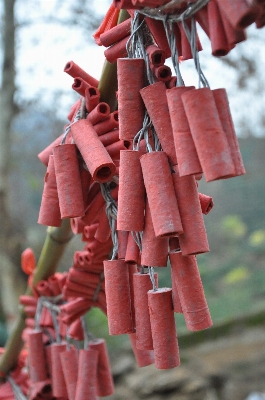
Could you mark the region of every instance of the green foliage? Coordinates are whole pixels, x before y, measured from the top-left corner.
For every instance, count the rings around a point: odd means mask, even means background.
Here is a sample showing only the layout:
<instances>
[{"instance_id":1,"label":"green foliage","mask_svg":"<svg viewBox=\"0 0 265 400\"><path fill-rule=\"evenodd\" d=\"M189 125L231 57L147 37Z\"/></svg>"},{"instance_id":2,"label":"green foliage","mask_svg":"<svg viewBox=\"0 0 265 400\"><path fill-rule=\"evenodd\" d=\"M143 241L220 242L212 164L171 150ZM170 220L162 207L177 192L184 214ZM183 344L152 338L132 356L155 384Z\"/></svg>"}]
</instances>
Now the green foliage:
<instances>
[{"instance_id":1,"label":"green foliage","mask_svg":"<svg viewBox=\"0 0 265 400\"><path fill-rule=\"evenodd\" d=\"M225 237L232 240L237 240L242 239L245 235L247 231L247 227L240 217L241 216L235 215L228 215L221 220L221 230Z\"/></svg>"},{"instance_id":2,"label":"green foliage","mask_svg":"<svg viewBox=\"0 0 265 400\"><path fill-rule=\"evenodd\" d=\"M247 267L245 266L240 266L233 268L231 271L224 276L224 283L227 284L234 284L246 279L249 277L249 271Z\"/></svg>"}]
</instances>

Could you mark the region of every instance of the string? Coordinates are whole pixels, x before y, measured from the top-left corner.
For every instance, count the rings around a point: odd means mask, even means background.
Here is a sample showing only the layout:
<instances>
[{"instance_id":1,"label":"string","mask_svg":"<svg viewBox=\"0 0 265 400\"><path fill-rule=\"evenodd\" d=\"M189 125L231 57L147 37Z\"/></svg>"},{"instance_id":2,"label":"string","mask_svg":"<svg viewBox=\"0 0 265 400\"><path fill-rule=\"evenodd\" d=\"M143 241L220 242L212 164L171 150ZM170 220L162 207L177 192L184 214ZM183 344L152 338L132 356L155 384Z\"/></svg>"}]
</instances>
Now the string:
<instances>
[{"instance_id":1,"label":"string","mask_svg":"<svg viewBox=\"0 0 265 400\"><path fill-rule=\"evenodd\" d=\"M27 400L27 397L25 396L20 388L10 375L7 375L6 379L10 384L12 388L14 395L15 399L18 400Z\"/></svg>"},{"instance_id":2,"label":"string","mask_svg":"<svg viewBox=\"0 0 265 400\"><path fill-rule=\"evenodd\" d=\"M61 141L61 144L64 144L66 140L66 138L71 129L72 125L73 125L78 121L81 119L85 119L86 117L86 109L85 98L82 98L81 105L76 114L74 118L73 122L70 123L65 129L65 131L63 137Z\"/></svg>"},{"instance_id":3,"label":"string","mask_svg":"<svg viewBox=\"0 0 265 400\"><path fill-rule=\"evenodd\" d=\"M111 260L113 260L116 258L118 251L118 239L116 227L117 213L117 205L116 201L112 198L110 189L112 184L110 183L101 183L100 186L102 195L106 203L106 213L109 223L111 230L111 235L113 244L113 248Z\"/></svg>"},{"instance_id":4,"label":"string","mask_svg":"<svg viewBox=\"0 0 265 400\"><path fill-rule=\"evenodd\" d=\"M86 349L87 350L89 346L89 341L94 341L95 339L95 337L89 332L87 322L85 316L82 316L80 317L84 334L84 349Z\"/></svg>"},{"instance_id":5,"label":"string","mask_svg":"<svg viewBox=\"0 0 265 400\"><path fill-rule=\"evenodd\" d=\"M172 20L168 20L168 17L166 16L163 21L165 31L167 38L167 39L171 52L172 63L177 77L176 84L178 86L183 86L185 85L180 71L179 64L179 57L176 40L176 36L174 33Z\"/></svg>"}]
</instances>

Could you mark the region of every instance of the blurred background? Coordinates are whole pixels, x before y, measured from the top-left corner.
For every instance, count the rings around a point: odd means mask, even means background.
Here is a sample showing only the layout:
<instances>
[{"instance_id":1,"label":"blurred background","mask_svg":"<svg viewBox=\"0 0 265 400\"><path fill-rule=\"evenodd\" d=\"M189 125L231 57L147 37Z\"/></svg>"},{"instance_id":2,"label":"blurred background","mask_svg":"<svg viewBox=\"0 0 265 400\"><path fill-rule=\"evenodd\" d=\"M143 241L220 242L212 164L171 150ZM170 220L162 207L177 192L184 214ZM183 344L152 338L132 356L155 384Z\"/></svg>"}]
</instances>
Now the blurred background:
<instances>
[{"instance_id":1,"label":"blurred background","mask_svg":"<svg viewBox=\"0 0 265 400\"><path fill-rule=\"evenodd\" d=\"M265 332L264 327L265 305L265 188L264 181L265 159L265 72L264 31L251 26L247 31L248 40L236 46L229 55L218 59L213 57L208 39L200 29L199 34L204 50L199 54L202 68L213 89L223 87L227 88L232 113L247 174L241 177L206 184L202 179L199 184L199 191L213 197L214 207L205 220L211 252L207 254L198 256L198 262L209 306L215 327L199 334L187 333L182 317L177 315L177 326L180 338L180 347L184 370L172 371L167 376L159 370L159 377L153 369L147 372L144 386L128 350L127 338L109 337L106 318L97 309L91 312L89 318L90 329L97 336L104 336L108 342L118 389L115 399L123 398L126 394L129 398L208 399L246 399L253 392L265 392L264 374L265 370ZM46 228L37 224L45 168L37 158L37 154L63 132L70 107L79 96L71 89L72 79L62 71L68 61L73 60L94 77L99 79L104 60L104 50L93 42L92 33L98 26L111 1L58 0L0 0L1 25L0 70L1 89L0 98L0 253L0 346L4 344L17 312L18 296L25 291L26 279L20 268L20 254L27 247L32 247L38 259L46 233ZM186 61L180 65L186 85L198 84L193 61ZM67 270L71 265L73 252L82 248L81 242L76 237L71 243L60 265L60 270ZM159 271L160 286L170 286L170 271ZM128 371L130 377L124 378ZM122 360L118 357L123 352Z\"/></svg>"}]
</instances>

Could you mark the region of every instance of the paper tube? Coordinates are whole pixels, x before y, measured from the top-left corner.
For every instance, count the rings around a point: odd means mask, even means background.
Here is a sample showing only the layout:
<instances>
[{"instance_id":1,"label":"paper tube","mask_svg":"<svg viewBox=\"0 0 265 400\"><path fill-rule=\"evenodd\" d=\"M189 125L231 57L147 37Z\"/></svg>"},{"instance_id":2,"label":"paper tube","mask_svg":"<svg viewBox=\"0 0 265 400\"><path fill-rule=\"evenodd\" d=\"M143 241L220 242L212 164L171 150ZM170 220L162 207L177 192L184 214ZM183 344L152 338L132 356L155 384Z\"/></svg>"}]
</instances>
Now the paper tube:
<instances>
[{"instance_id":1,"label":"paper tube","mask_svg":"<svg viewBox=\"0 0 265 400\"><path fill-rule=\"evenodd\" d=\"M80 120L73 124L71 128L72 135L78 148L80 151L91 175L94 180L102 183L105 182L110 181L114 174L115 174L116 168L110 157L102 144L98 138L97 134L94 129L92 124L87 120Z\"/></svg>"},{"instance_id":2,"label":"paper tube","mask_svg":"<svg viewBox=\"0 0 265 400\"><path fill-rule=\"evenodd\" d=\"M134 231L142 231L144 226L145 195L145 189L140 159L143 154L139 152L130 150L121 151L120 159L119 182L119 188L117 224L117 230Z\"/></svg>"},{"instance_id":3,"label":"paper tube","mask_svg":"<svg viewBox=\"0 0 265 400\"><path fill-rule=\"evenodd\" d=\"M80 217L85 214L81 181L77 152L75 144L65 144L57 146L53 149L56 180L61 217L62 218L69 218Z\"/></svg>"},{"instance_id":4,"label":"paper tube","mask_svg":"<svg viewBox=\"0 0 265 400\"><path fill-rule=\"evenodd\" d=\"M104 261L104 267L105 283L106 293L107 309L109 332L110 335L117 335L132 332L133 330L131 314L130 291L129 284L129 274L124 261L120 260L112 260L110 261Z\"/></svg>"},{"instance_id":5,"label":"paper tube","mask_svg":"<svg viewBox=\"0 0 265 400\"><path fill-rule=\"evenodd\" d=\"M174 315L172 299L172 289L166 288L162 288L155 291L152 290L148 291L148 302L151 326L154 350L155 366L159 369L168 369L176 367L180 365L180 362Z\"/></svg>"},{"instance_id":6,"label":"paper tube","mask_svg":"<svg viewBox=\"0 0 265 400\"><path fill-rule=\"evenodd\" d=\"M204 292L195 256L183 256L181 252L169 252L172 274L172 279L177 281L178 292L187 328L192 331L196 331L206 329L212 326L212 322Z\"/></svg>"},{"instance_id":7,"label":"paper tube","mask_svg":"<svg viewBox=\"0 0 265 400\"><path fill-rule=\"evenodd\" d=\"M166 91L171 122L172 126L175 147L178 164L179 172L180 176L192 175L194 174L201 173L202 169L200 163L191 133L189 125L184 108L181 98L181 95L187 91L194 89L193 85L189 87L179 86Z\"/></svg>"},{"instance_id":8,"label":"paper tube","mask_svg":"<svg viewBox=\"0 0 265 400\"><path fill-rule=\"evenodd\" d=\"M173 183L167 156L164 152L152 152L144 155L140 158L145 186L153 224L156 237L175 236L183 232L183 230Z\"/></svg>"},{"instance_id":9,"label":"paper tube","mask_svg":"<svg viewBox=\"0 0 265 400\"><path fill-rule=\"evenodd\" d=\"M119 126L119 131L120 139L125 140L133 140L138 131L142 128L144 116L144 105L139 91L144 87L145 81L145 61L141 58L119 58L117 64L118 88L119 98L118 96Z\"/></svg>"}]
</instances>

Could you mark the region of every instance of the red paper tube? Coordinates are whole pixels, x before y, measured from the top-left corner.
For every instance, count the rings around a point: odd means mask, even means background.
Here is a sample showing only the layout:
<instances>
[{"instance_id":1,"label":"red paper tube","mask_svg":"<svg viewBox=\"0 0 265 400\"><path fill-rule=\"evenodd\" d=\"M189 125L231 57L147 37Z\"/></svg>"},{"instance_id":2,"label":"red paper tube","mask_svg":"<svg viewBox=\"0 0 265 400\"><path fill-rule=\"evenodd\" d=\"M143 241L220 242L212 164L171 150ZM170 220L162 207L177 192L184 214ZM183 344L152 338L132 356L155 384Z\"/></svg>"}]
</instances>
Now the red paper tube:
<instances>
[{"instance_id":1,"label":"red paper tube","mask_svg":"<svg viewBox=\"0 0 265 400\"><path fill-rule=\"evenodd\" d=\"M97 395L101 397L110 396L114 391L114 385L109 358L108 355L106 344L104 339L95 339L89 343L89 348L98 352L98 360L97 375L96 379L97 383L96 385L97 389Z\"/></svg>"},{"instance_id":2,"label":"red paper tube","mask_svg":"<svg viewBox=\"0 0 265 400\"><path fill-rule=\"evenodd\" d=\"M87 202L89 203L87 204L90 204L98 193L101 191L100 186L101 185L97 182L93 182L90 187L89 189Z\"/></svg>"},{"instance_id":3,"label":"red paper tube","mask_svg":"<svg viewBox=\"0 0 265 400\"><path fill-rule=\"evenodd\" d=\"M34 253L32 249L30 248L26 248L21 254L21 265L22 271L28 275L32 274L33 271L36 265L36 261Z\"/></svg>"},{"instance_id":4,"label":"red paper tube","mask_svg":"<svg viewBox=\"0 0 265 400\"><path fill-rule=\"evenodd\" d=\"M157 67L164 65L165 59L165 52L157 46L153 44L154 45L149 45L146 49L146 51L148 55L150 66Z\"/></svg>"},{"instance_id":5,"label":"red paper tube","mask_svg":"<svg viewBox=\"0 0 265 400\"><path fill-rule=\"evenodd\" d=\"M113 5L114 3L115 8L120 9L137 9L140 7L136 6L133 6L132 1L133 0L113 0Z\"/></svg>"},{"instance_id":6,"label":"red paper tube","mask_svg":"<svg viewBox=\"0 0 265 400\"><path fill-rule=\"evenodd\" d=\"M128 56L127 51L126 45L130 37L131 36L127 36L121 40L105 50L104 53L105 56L107 61L112 64L116 62L119 58L123 58Z\"/></svg>"},{"instance_id":7,"label":"red paper tube","mask_svg":"<svg viewBox=\"0 0 265 400\"><path fill-rule=\"evenodd\" d=\"M38 221L39 224L58 227L61 226L61 217L60 212L58 195L56 183L56 179L54 165L54 160L53 156L49 156L49 162L44 182L44 186L39 214Z\"/></svg>"},{"instance_id":8,"label":"red paper tube","mask_svg":"<svg viewBox=\"0 0 265 400\"><path fill-rule=\"evenodd\" d=\"M90 301L90 307L85 311L76 312L75 314L65 315L61 317L60 315L60 318L61 322L67 326L69 326L75 321L82 316L91 308L93 304L92 305L91 295L88 300L88 298L84 298L82 299ZM69 299L74 300L72 299L80 298L80 294L74 291L72 291L66 288L63 293L64 295L64 299Z\"/></svg>"},{"instance_id":9,"label":"red paper tube","mask_svg":"<svg viewBox=\"0 0 265 400\"><path fill-rule=\"evenodd\" d=\"M77 218L71 218L70 221L71 228L73 233L75 234L79 234L83 233L85 225L83 221L79 217Z\"/></svg>"},{"instance_id":10,"label":"red paper tube","mask_svg":"<svg viewBox=\"0 0 265 400\"><path fill-rule=\"evenodd\" d=\"M76 113L80 107L81 105L81 98L80 98L71 106L70 111L67 117L67 119L71 122L73 119Z\"/></svg>"},{"instance_id":11,"label":"red paper tube","mask_svg":"<svg viewBox=\"0 0 265 400\"><path fill-rule=\"evenodd\" d=\"M27 317L31 318L35 317L36 310L36 306L37 305L33 306L27 305L29 306L26 306L25 305L24 310L27 315Z\"/></svg>"},{"instance_id":12,"label":"red paper tube","mask_svg":"<svg viewBox=\"0 0 265 400\"><path fill-rule=\"evenodd\" d=\"M192 331L196 331L206 329L212 326L212 321L210 315L201 280L200 275L195 256L183 256L181 252L170 252L169 254L172 272L172 279L177 281L178 292L187 328Z\"/></svg>"},{"instance_id":13,"label":"red paper tube","mask_svg":"<svg viewBox=\"0 0 265 400\"><path fill-rule=\"evenodd\" d=\"M222 21L221 15L219 10L218 5L215 1L208 2L208 12L209 28L210 38L212 50L212 55L217 56L223 56L227 55L231 48L228 42L224 27Z\"/></svg>"},{"instance_id":14,"label":"red paper tube","mask_svg":"<svg viewBox=\"0 0 265 400\"><path fill-rule=\"evenodd\" d=\"M175 236L183 232L176 196L174 191L174 187L172 179L167 155L163 152L153 152L143 155L140 159L146 191L155 233L156 237Z\"/></svg>"},{"instance_id":15,"label":"red paper tube","mask_svg":"<svg viewBox=\"0 0 265 400\"><path fill-rule=\"evenodd\" d=\"M50 312L47 308L43 308L40 319L40 326L45 328L49 327L53 328L53 320Z\"/></svg>"},{"instance_id":16,"label":"red paper tube","mask_svg":"<svg viewBox=\"0 0 265 400\"><path fill-rule=\"evenodd\" d=\"M100 217L98 227L95 233L95 239L100 242L103 243L107 242L109 240L111 233L111 231L109 221L106 212L102 212Z\"/></svg>"},{"instance_id":17,"label":"red paper tube","mask_svg":"<svg viewBox=\"0 0 265 400\"><path fill-rule=\"evenodd\" d=\"M80 350L79 354L78 371L78 378L76 388L75 400L97 400L97 378L98 356L98 351L89 349L87 350Z\"/></svg>"},{"instance_id":18,"label":"red paper tube","mask_svg":"<svg viewBox=\"0 0 265 400\"><path fill-rule=\"evenodd\" d=\"M98 87L99 81L94 78L88 74L76 64L72 61L71 61L67 63L64 69L64 71L74 78L80 77L90 85L93 86Z\"/></svg>"},{"instance_id":19,"label":"red paper tube","mask_svg":"<svg viewBox=\"0 0 265 400\"><path fill-rule=\"evenodd\" d=\"M212 91L206 87L204 88L191 90L182 94L182 99L194 142L201 165L207 182L228 177L234 176L235 170L229 145L220 120L213 95Z\"/></svg>"},{"instance_id":20,"label":"red paper tube","mask_svg":"<svg viewBox=\"0 0 265 400\"><path fill-rule=\"evenodd\" d=\"M80 120L73 124L71 128L72 135L77 146L80 151L89 171L91 175L94 180L102 183L105 182L110 181L114 174L115 174L116 168L109 155L102 144L98 138L97 134L94 129L92 124L87 120Z\"/></svg>"},{"instance_id":21,"label":"red paper tube","mask_svg":"<svg viewBox=\"0 0 265 400\"><path fill-rule=\"evenodd\" d=\"M130 35L131 29L131 20L130 18L117 25L109 30L105 32L100 35L100 40L103 46L108 47L119 41L124 38Z\"/></svg>"},{"instance_id":22,"label":"red paper tube","mask_svg":"<svg viewBox=\"0 0 265 400\"><path fill-rule=\"evenodd\" d=\"M85 236L89 239L93 239L98 227L98 223L93 223L95 224L85 226L84 230Z\"/></svg>"},{"instance_id":23,"label":"red paper tube","mask_svg":"<svg viewBox=\"0 0 265 400\"><path fill-rule=\"evenodd\" d=\"M133 351L138 367L144 367L150 365L154 363L154 355L153 350L141 350L136 347L136 333L132 333L128 335L130 340Z\"/></svg>"},{"instance_id":24,"label":"red paper tube","mask_svg":"<svg viewBox=\"0 0 265 400\"><path fill-rule=\"evenodd\" d=\"M136 348L144 350L153 350L153 343L148 305L148 291L153 289L151 280L149 274L145 274L135 273L133 277L134 295L135 314L136 332ZM156 273L155 274L156 287L158 282L158 277Z\"/></svg>"},{"instance_id":25,"label":"red paper tube","mask_svg":"<svg viewBox=\"0 0 265 400\"><path fill-rule=\"evenodd\" d=\"M74 84L73 82L72 89L74 90L79 94L84 97L85 97L85 91L89 86L87 82L81 78L79 77L78 77L74 79Z\"/></svg>"},{"instance_id":26,"label":"red paper tube","mask_svg":"<svg viewBox=\"0 0 265 400\"><path fill-rule=\"evenodd\" d=\"M73 347L72 348L67 350L60 353L60 358L63 372L66 385L67 393L69 400L75 400L75 395L77 382L78 372L78 356L77 349Z\"/></svg>"},{"instance_id":27,"label":"red paper tube","mask_svg":"<svg viewBox=\"0 0 265 400\"><path fill-rule=\"evenodd\" d=\"M199 199L201 207L202 213L206 215L210 212L214 205L212 197L205 195L201 193L198 193L199 197Z\"/></svg>"},{"instance_id":28,"label":"red paper tube","mask_svg":"<svg viewBox=\"0 0 265 400\"><path fill-rule=\"evenodd\" d=\"M100 94L99 90L95 87L90 86L85 89L86 108L88 112L90 112L99 104L100 98Z\"/></svg>"},{"instance_id":29,"label":"red paper tube","mask_svg":"<svg viewBox=\"0 0 265 400\"><path fill-rule=\"evenodd\" d=\"M126 255L126 251L127 247L128 239L129 232L127 231L118 230L117 234L118 238L118 258L124 260Z\"/></svg>"},{"instance_id":30,"label":"red paper tube","mask_svg":"<svg viewBox=\"0 0 265 400\"><path fill-rule=\"evenodd\" d=\"M59 283L58 277L55 275L51 275L47 280L49 287L51 290L53 296L57 296L61 294L61 289Z\"/></svg>"},{"instance_id":31,"label":"red paper tube","mask_svg":"<svg viewBox=\"0 0 265 400\"><path fill-rule=\"evenodd\" d=\"M182 23L178 23L179 28L181 36L181 52L182 60L188 60L193 58L192 52L191 50L191 46L184 29ZM197 50L201 52L202 48L197 32L196 35L196 40ZM191 21L187 20L185 21L188 26L189 30L191 30Z\"/></svg>"},{"instance_id":32,"label":"red paper tube","mask_svg":"<svg viewBox=\"0 0 265 400\"><path fill-rule=\"evenodd\" d=\"M167 83L166 81L166 85L167 89L175 88L177 84L177 78L176 76L172 76L170 80Z\"/></svg>"},{"instance_id":33,"label":"red paper tube","mask_svg":"<svg viewBox=\"0 0 265 400\"><path fill-rule=\"evenodd\" d=\"M119 117L120 139L125 140L133 140L138 131L142 128L144 116L144 105L139 91L145 86L145 61L141 58L119 58L117 63L118 85L119 100L118 105Z\"/></svg>"},{"instance_id":34,"label":"red paper tube","mask_svg":"<svg viewBox=\"0 0 265 400\"><path fill-rule=\"evenodd\" d=\"M172 288L172 292L173 308L175 313L183 314L182 306L180 300L178 290L178 284L177 279L174 278L172 274L172 268L171 271L171 276Z\"/></svg>"},{"instance_id":35,"label":"red paper tube","mask_svg":"<svg viewBox=\"0 0 265 400\"><path fill-rule=\"evenodd\" d=\"M162 49L165 53L165 58L169 58L171 55L170 47L169 47L166 35L162 21L159 21L152 18L146 17L145 20L148 27L154 39L154 40L160 49Z\"/></svg>"},{"instance_id":36,"label":"red paper tube","mask_svg":"<svg viewBox=\"0 0 265 400\"><path fill-rule=\"evenodd\" d=\"M71 324L68 331L68 335L72 338L77 341L83 341L84 339L84 333L81 320L78 318Z\"/></svg>"},{"instance_id":37,"label":"red paper tube","mask_svg":"<svg viewBox=\"0 0 265 400\"><path fill-rule=\"evenodd\" d=\"M31 329L29 330L33 330L35 327L35 318L27 317L25 320L26 327L29 328Z\"/></svg>"},{"instance_id":38,"label":"red paper tube","mask_svg":"<svg viewBox=\"0 0 265 400\"><path fill-rule=\"evenodd\" d=\"M83 202L85 207L87 207L88 204L89 192L92 179L90 172L85 167L83 160L79 160L79 170L81 183L83 198Z\"/></svg>"},{"instance_id":39,"label":"red paper tube","mask_svg":"<svg viewBox=\"0 0 265 400\"><path fill-rule=\"evenodd\" d=\"M255 20L255 22L257 29L260 29L265 26L265 8L261 6L263 5L261 4L259 4L259 9L260 7L259 13Z\"/></svg>"},{"instance_id":40,"label":"red paper tube","mask_svg":"<svg viewBox=\"0 0 265 400\"><path fill-rule=\"evenodd\" d=\"M36 308L37 304L37 299L31 296L27 295L20 295L19 298L19 303L24 306L35 306Z\"/></svg>"},{"instance_id":41,"label":"red paper tube","mask_svg":"<svg viewBox=\"0 0 265 400\"><path fill-rule=\"evenodd\" d=\"M207 6L209 5L206 5L198 11L196 12L195 17L196 20L209 38L210 35L209 30L209 24Z\"/></svg>"},{"instance_id":42,"label":"red paper tube","mask_svg":"<svg viewBox=\"0 0 265 400\"><path fill-rule=\"evenodd\" d=\"M92 297L95 291L95 287L90 287L86 286L83 284L73 282L69 280L68 280L65 287L68 289L79 293L79 297L82 297L87 298L92 295Z\"/></svg>"},{"instance_id":43,"label":"red paper tube","mask_svg":"<svg viewBox=\"0 0 265 400\"><path fill-rule=\"evenodd\" d=\"M62 139L64 135L65 134L62 134L56 139L48 146L41 152L38 155L38 157L43 164L47 166L48 166L49 158L53 153L53 148L54 148L61 143Z\"/></svg>"},{"instance_id":44,"label":"red paper tube","mask_svg":"<svg viewBox=\"0 0 265 400\"><path fill-rule=\"evenodd\" d=\"M44 348L45 353L45 357L47 362L46 364L49 378L51 378L52 371L52 367L51 352L51 345L49 344L50 345L46 345Z\"/></svg>"},{"instance_id":45,"label":"red paper tube","mask_svg":"<svg viewBox=\"0 0 265 400\"><path fill-rule=\"evenodd\" d=\"M139 260L140 252L139 248L133 237L131 233L129 233L128 238L125 256L125 262L128 263L132 264L136 263L137 264Z\"/></svg>"},{"instance_id":46,"label":"red paper tube","mask_svg":"<svg viewBox=\"0 0 265 400\"><path fill-rule=\"evenodd\" d=\"M138 272L137 266L136 262L135 264L127 264L127 266L129 273L129 278L130 294L131 306L132 320L133 328L133 332L135 332L136 323L135 320L135 311L134 292L134 287L133 278L134 274Z\"/></svg>"},{"instance_id":47,"label":"red paper tube","mask_svg":"<svg viewBox=\"0 0 265 400\"><path fill-rule=\"evenodd\" d=\"M43 381L47 379L48 375L47 376L46 362L45 353L43 343L43 336L42 331L37 330L28 334L28 338L29 360L29 367L30 379L32 383Z\"/></svg>"},{"instance_id":48,"label":"red paper tube","mask_svg":"<svg viewBox=\"0 0 265 400\"><path fill-rule=\"evenodd\" d=\"M64 272L62 273L56 273L56 275L58 278L58 282L61 289L61 292L63 288L68 276L68 272Z\"/></svg>"},{"instance_id":49,"label":"red paper tube","mask_svg":"<svg viewBox=\"0 0 265 400\"><path fill-rule=\"evenodd\" d=\"M126 142L124 140L120 140L116 142L109 145L105 147L108 153L113 160L116 159L120 159L120 154L121 150L127 150L127 147L125 146Z\"/></svg>"},{"instance_id":50,"label":"red paper tube","mask_svg":"<svg viewBox=\"0 0 265 400\"><path fill-rule=\"evenodd\" d=\"M144 226L145 198L145 189L140 159L143 153L131 150L121 151L119 178L119 192L118 203L119 201L117 220L117 229L125 231L142 231Z\"/></svg>"},{"instance_id":51,"label":"red paper tube","mask_svg":"<svg viewBox=\"0 0 265 400\"><path fill-rule=\"evenodd\" d=\"M177 165L177 160L175 151L173 135L167 101L166 92L166 85L162 82L158 82L148 86L140 90L140 93L142 97L149 115L152 121L163 150L166 152L169 157L170 161L173 165Z\"/></svg>"},{"instance_id":52,"label":"red paper tube","mask_svg":"<svg viewBox=\"0 0 265 400\"><path fill-rule=\"evenodd\" d=\"M119 131L120 130L116 129L100 136L99 137L100 140L105 147L110 145L114 143L119 141Z\"/></svg>"},{"instance_id":53,"label":"red paper tube","mask_svg":"<svg viewBox=\"0 0 265 400\"><path fill-rule=\"evenodd\" d=\"M94 287L95 287L99 284L100 280L100 275L83 271L79 271L72 268L70 268L69 273L69 280L76 283L79 283L83 285L91 285Z\"/></svg>"},{"instance_id":54,"label":"red paper tube","mask_svg":"<svg viewBox=\"0 0 265 400\"><path fill-rule=\"evenodd\" d=\"M69 218L80 217L85 214L81 181L78 162L76 144L65 144L57 146L53 149L55 170L57 187L58 193L61 218Z\"/></svg>"},{"instance_id":55,"label":"red paper tube","mask_svg":"<svg viewBox=\"0 0 265 400\"><path fill-rule=\"evenodd\" d=\"M165 65L161 65L163 66L155 67L154 70L154 74L155 76L158 80L167 83L165 82L169 82L172 76L171 68Z\"/></svg>"},{"instance_id":56,"label":"red paper tube","mask_svg":"<svg viewBox=\"0 0 265 400\"><path fill-rule=\"evenodd\" d=\"M67 303L60 306L60 308L63 314L72 314L80 312L85 312L90 308L91 302L87 300L82 298L79 298L68 302Z\"/></svg>"},{"instance_id":57,"label":"red paper tube","mask_svg":"<svg viewBox=\"0 0 265 400\"><path fill-rule=\"evenodd\" d=\"M60 354L61 353L66 351L66 344L62 343L53 343L51 346L52 371L52 388L53 396L58 397L63 397L67 398L68 395L67 392L66 384L63 372L61 363Z\"/></svg>"},{"instance_id":58,"label":"red paper tube","mask_svg":"<svg viewBox=\"0 0 265 400\"><path fill-rule=\"evenodd\" d=\"M247 1L243 0L232 0L234 1L226 0L216 0L219 6L223 11L226 15L233 27L237 29L243 29L247 27L252 24L255 20L258 14L258 7L254 5L250 6Z\"/></svg>"},{"instance_id":59,"label":"red paper tube","mask_svg":"<svg viewBox=\"0 0 265 400\"><path fill-rule=\"evenodd\" d=\"M194 89L194 86L187 87L183 86L179 86L166 91L171 122L173 133L175 147L178 164L179 172L180 176L192 175L194 174L201 173L202 169L200 163L191 133L189 125L181 98L181 95L187 91Z\"/></svg>"},{"instance_id":60,"label":"red paper tube","mask_svg":"<svg viewBox=\"0 0 265 400\"><path fill-rule=\"evenodd\" d=\"M172 299L172 289L166 288L162 288L155 291L152 290L148 291L148 302L154 350L155 366L159 369L168 369L176 367L180 365L180 362L174 315Z\"/></svg>"},{"instance_id":61,"label":"red paper tube","mask_svg":"<svg viewBox=\"0 0 265 400\"><path fill-rule=\"evenodd\" d=\"M89 252L92 257L101 255L102 254L106 252L109 248L109 247L112 243L111 237L108 241L109 242L102 243L94 239L93 242L88 243L85 247L85 249Z\"/></svg>"},{"instance_id":62,"label":"red paper tube","mask_svg":"<svg viewBox=\"0 0 265 400\"><path fill-rule=\"evenodd\" d=\"M150 208L148 202L146 202L146 207L145 222L142 240L141 264L146 266L159 267L167 267L168 251L168 237L156 237L155 234L152 221L151 216Z\"/></svg>"},{"instance_id":63,"label":"red paper tube","mask_svg":"<svg viewBox=\"0 0 265 400\"><path fill-rule=\"evenodd\" d=\"M110 108L108 104L104 102L100 102L88 115L86 118L94 125L98 123L104 119L109 116L110 112Z\"/></svg>"},{"instance_id":64,"label":"red paper tube","mask_svg":"<svg viewBox=\"0 0 265 400\"><path fill-rule=\"evenodd\" d=\"M220 9L220 13L224 28L227 40L231 47L232 48L234 48L236 44L246 40L246 34L244 30L242 29L235 29L231 24L229 20L226 15L222 9Z\"/></svg>"},{"instance_id":65,"label":"red paper tube","mask_svg":"<svg viewBox=\"0 0 265 400\"><path fill-rule=\"evenodd\" d=\"M196 182L195 178L193 176L179 177L178 168L174 167L175 173L172 174L176 195L178 202L184 233L179 236L179 242L183 255L196 254L207 252L209 251L209 246L200 204L198 194Z\"/></svg>"},{"instance_id":66,"label":"red paper tube","mask_svg":"<svg viewBox=\"0 0 265 400\"><path fill-rule=\"evenodd\" d=\"M52 398L52 392L51 383L49 379L46 380L41 382L37 382L33 384L31 384L27 394L28 396L27 398L31 400L37 400L45 398L48 399L48 398ZM18 385L20 388L21 390L21 385L15 380ZM4 398L7 399L7 397Z\"/></svg>"},{"instance_id":67,"label":"red paper tube","mask_svg":"<svg viewBox=\"0 0 265 400\"><path fill-rule=\"evenodd\" d=\"M36 285L35 287L37 292L39 295L40 296L52 296L52 292L47 281L45 280L40 280Z\"/></svg>"},{"instance_id":68,"label":"red paper tube","mask_svg":"<svg viewBox=\"0 0 265 400\"><path fill-rule=\"evenodd\" d=\"M236 135L232 118L230 111L228 97L225 89L217 89L212 91L215 102L222 125L224 131L226 135L230 149L235 168L235 175L238 176L242 175L246 173L243 162L238 142Z\"/></svg>"},{"instance_id":69,"label":"red paper tube","mask_svg":"<svg viewBox=\"0 0 265 400\"><path fill-rule=\"evenodd\" d=\"M110 261L104 261L104 269L106 293L107 310L109 331L109 335L117 335L132 332L133 328L131 312L129 277L128 269L124 261L120 260L112 260Z\"/></svg>"},{"instance_id":70,"label":"red paper tube","mask_svg":"<svg viewBox=\"0 0 265 400\"><path fill-rule=\"evenodd\" d=\"M79 264L81 259L81 263L86 264L88 264L91 260L91 258L88 252L86 251L76 251L74 254L74 263L78 263Z\"/></svg>"},{"instance_id":71,"label":"red paper tube","mask_svg":"<svg viewBox=\"0 0 265 400\"><path fill-rule=\"evenodd\" d=\"M111 113L107 118L100 122L95 125L94 124L94 129L98 135L99 136L118 128L119 126L119 118L118 111L115 111Z\"/></svg>"}]
</instances>

